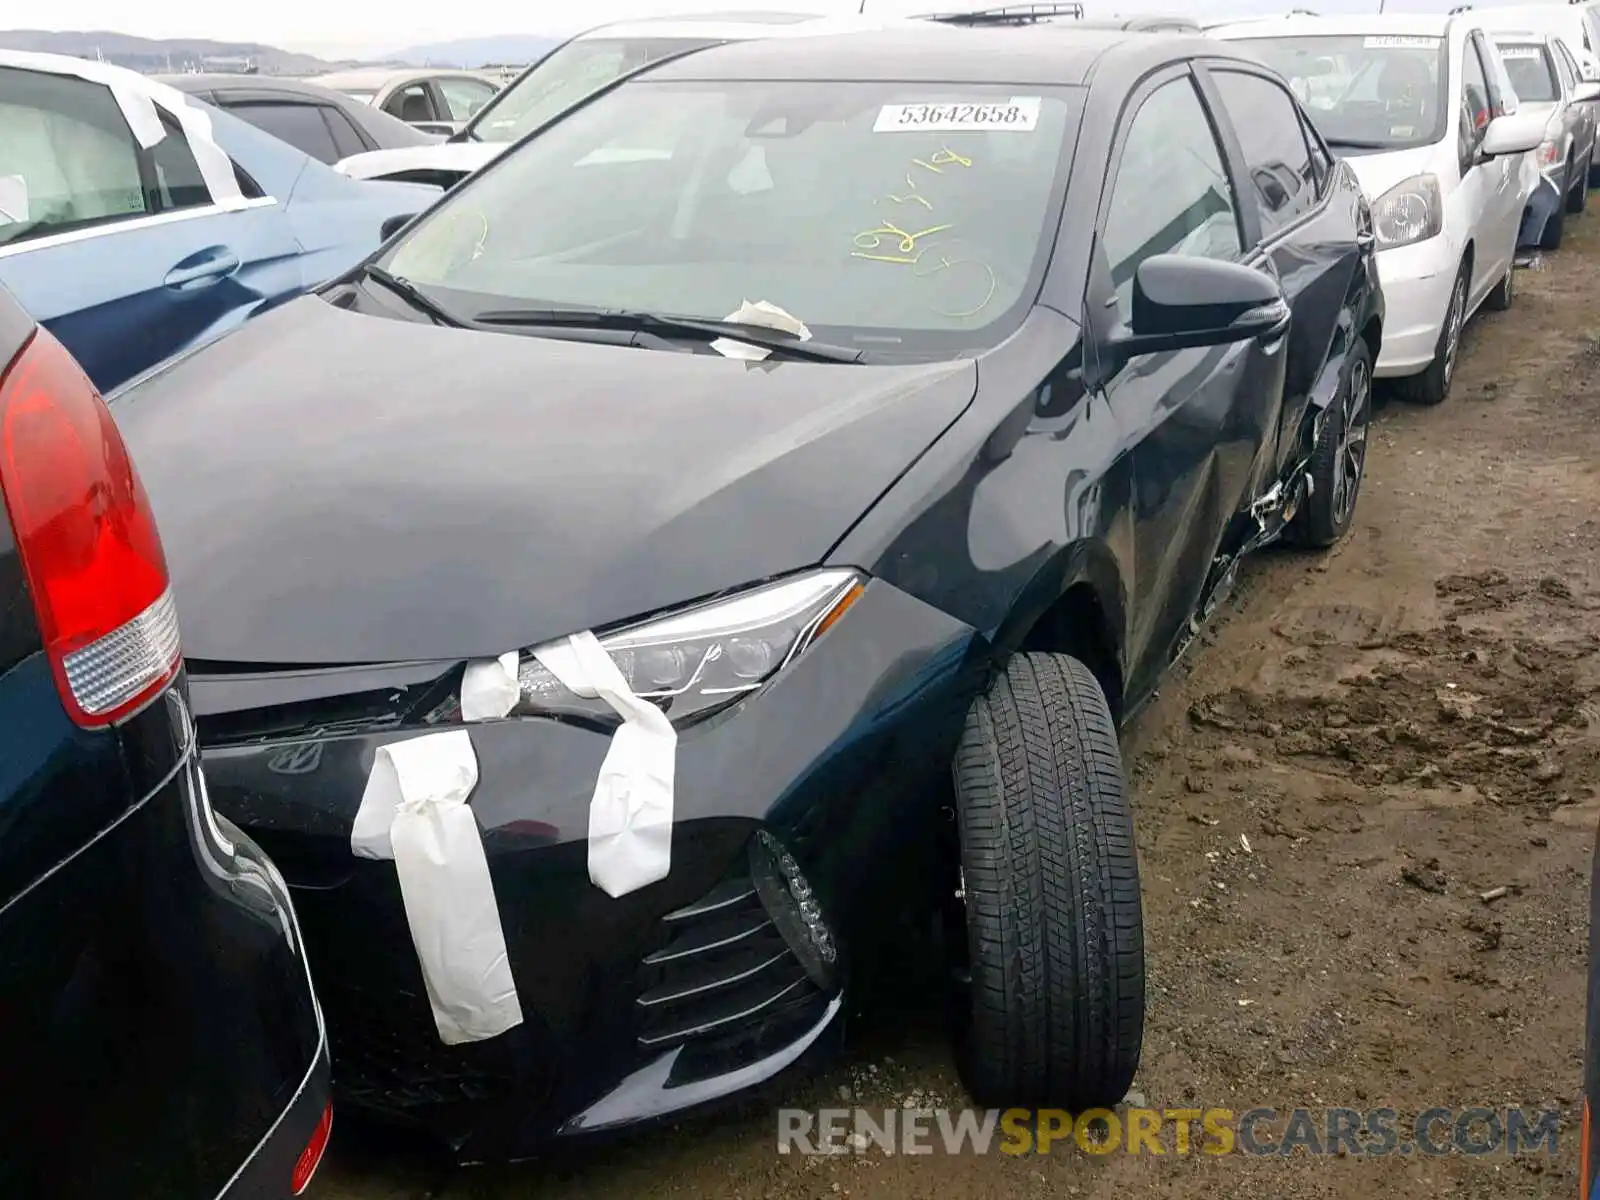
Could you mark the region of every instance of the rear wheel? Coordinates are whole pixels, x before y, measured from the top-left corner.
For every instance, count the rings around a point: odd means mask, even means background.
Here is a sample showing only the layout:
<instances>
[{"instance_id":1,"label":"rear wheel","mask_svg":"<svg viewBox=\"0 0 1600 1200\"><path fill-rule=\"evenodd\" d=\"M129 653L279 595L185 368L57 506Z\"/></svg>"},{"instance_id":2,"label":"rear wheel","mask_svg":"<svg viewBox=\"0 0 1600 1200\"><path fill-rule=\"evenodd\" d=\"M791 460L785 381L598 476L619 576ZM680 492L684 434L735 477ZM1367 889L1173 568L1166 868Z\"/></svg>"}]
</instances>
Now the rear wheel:
<instances>
[{"instance_id":1,"label":"rear wheel","mask_svg":"<svg viewBox=\"0 0 1600 1200\"><path fill-rule=\"evenodd\" d=\"M1060 654L1018 653L970 710L953 769L967 942L965 1003L958 1012L958 1059L972 1098L985 1107L1054 1106L1076 1112L1121 1101L1139 1062L1144 1010L1142 907L1131 820L1114 720L1098 681L1080 661Z\"/></svg>"},{"instance_id":2,"label":"rear wheel","mask_svg":"<svg viewBox=\"0 0 1600 1200\"><path fill-rule=\"evenodd\" d=\"M1341 386L1324 416L1311 462L1312 492L1296 517L1296 543L1321 549L1332 546L1345 535L1352 523L1364 471L1366 445L1371 411L1372 389L1372 355L1365 340L1358 340L1349 353Z\"/></svg>"},{"instance_id":3,"label":"rear wheel","mask_svg":"<svg viewBox=\"0 0 1600 1200\"><path fill-rule=\"evenodd\" d=\"M1539 243L1540 249L1550 251L1556 250L1561 246L1564 236L1564 231L1569 205L1566 201L1568 193L1563 191L1563 195L1548 220ZM1566 183L1570 185L1570 168Z\"/></svg>"},{"instance_id":4,"label":"rear wheel","mask_svg":"<svg viewBox=\"0 0 1600 1200\"><path fill-rule=\"evenodd\" d=\"M1569 194L1567 200L1567 212L1576 215L1585 213L1591 180L1592 166L1592 152L1590 158L1578 173L1578 184Z\"/></svg>"},{"instance_id":5,"label":"rear wheel","mask_svg":"<svg viewBox=\"0 0 1600 1200\"><path fill-rule=\"evenodd\" d=\"M1508 264L1506 272L1501 280L1485 299L1485 307L1493 311L1507 311L1512 307L1515 296L1515 279L1516 267L1513 254L1513 261Z\"/></svg>"},{"instance_id":6,"label":"rear wheel","mask_svg":"<svg viewBox=\"0 0 1600 1200\"><path fill-rule=\"evenodd\" d=\"M1427 369L1418 375L1400 380L1401 393L1414 402L1427 405L1438 405L1447 398L1457 365L1465 322L1470 271L1470 263L1463 263L1453 288L1436 348L1436 355Z\"/></svg>"}]
</instances>

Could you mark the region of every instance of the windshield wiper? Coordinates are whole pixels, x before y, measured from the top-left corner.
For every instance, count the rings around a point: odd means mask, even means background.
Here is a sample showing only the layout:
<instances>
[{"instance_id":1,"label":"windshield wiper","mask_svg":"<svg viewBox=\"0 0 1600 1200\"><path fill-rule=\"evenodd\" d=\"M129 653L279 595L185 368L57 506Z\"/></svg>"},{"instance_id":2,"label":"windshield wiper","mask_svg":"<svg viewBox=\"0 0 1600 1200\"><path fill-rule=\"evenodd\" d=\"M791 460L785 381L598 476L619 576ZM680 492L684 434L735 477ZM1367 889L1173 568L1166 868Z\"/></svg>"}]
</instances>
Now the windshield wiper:
<instances>
[{"instance_id":1,"label":"windshield wiper","mask_svg":"<svg viewBox=\"0 0 1600 1200\"><path fill-rule=\"evenodd\" d=\"M783 331L738 322L674 316L644 311L607 309L559 308L529 308L485 311L474 315L472 323L482 326L609 329L632 330L666 336L710 341L725 338L803 359L822 362L855 363L861 360L861 351L811 340L805 341Z\"/></svg>"},{"instance_id":2,"label":"windshield wiper","mask_svg":"<svg viewBox=\"0 0 1600 1200\"><path fill-rule=\"evenodd\" d=\"M431 317L436 323L458 328L466 327L466 322L428 296L407 279L394 275L384 268L374 265L368 265L362 268L362 274L368 278L375 280L406 301L415 309Z\"/></svg>"},{"instance_id":3,"label":"windshield wiper","mask_svg":"<svg viewBox=\"0 0 1600 1200\"><path fill-rule=\"evenodd\" d=\"M1340 147L1359 150L1382 150L1390 147L1390 143L1365 139L1361 139L1325 136L1324 141L1331 147Z\"/></svg>"}]
</instances>

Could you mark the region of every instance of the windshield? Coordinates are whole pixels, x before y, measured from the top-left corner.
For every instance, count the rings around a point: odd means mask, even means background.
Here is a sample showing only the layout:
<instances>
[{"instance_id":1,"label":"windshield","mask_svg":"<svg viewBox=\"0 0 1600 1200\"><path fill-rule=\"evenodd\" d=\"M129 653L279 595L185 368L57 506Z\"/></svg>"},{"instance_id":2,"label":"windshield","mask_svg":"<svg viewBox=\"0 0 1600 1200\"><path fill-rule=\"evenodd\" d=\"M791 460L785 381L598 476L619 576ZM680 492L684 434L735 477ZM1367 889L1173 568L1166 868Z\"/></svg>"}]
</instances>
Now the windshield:
<instances>
[{"instance_id":1,"label":"windshield","mask_svg":"<svg viewBox=\"0 0 1600 1200\"><path fill-rule=\"evenodd\" d=\"M1543 44L1512 43L1497 43L1513 88L1519 100L1530 102L1551 102L1560 99L1560 94L1553 65Z\"/></svg>"},{"instance_id":2,"label":"windshield","mask_svg":"<svg viewBox=\"0 0 1600 1200\"><path fill-rule=\"evenodd\" d=\"M578 39L551 52L517 82L500 92L467 126L468 135L483 142L506 143L516 141L617 79L648 64L679 53L715 43L711 39L679 38Z\"/></svg>"},{"instance_id":3,"label":"windshield","mask_svg":"<svg viewBox=\"0 0 1600 1200\"><path fill-rule=\"evenodd\" d=\"M427 289L452 289L450 308L463 314L510 307L595 306L723 320L748 301L778 305L828 342L881 351L938 355L975 346L974 333L1016 324L1036 293L1052 234L1080 104L1078 91L890 83L748 82L650 83L632 82L572 114L466 182L396 245L381 266Z\"/></svg>"},{"instance_id":4,"label":"windshield","mask_svg":"<svg viewBox=\"0 0 1600 1200\"><path fill-rule=\"evenodd\" d=\"M371 89L340 88L340 92L348 97L365 104L372 104L376 94L375 90Z\"/></svg>"},{"instance_id":5,"label":"windshield","mask_svg":"<svg viewBox=\"0 0 1600 1200\"><path fill-rule=\"evenodd\" d=\"M1443 38L1402 35L1315 36L1243 39L1249 47L1282 75L1311 114L1319 131L1335 149L1389 150L1431 144L1442 139L1449 124L1446 47Z\"/></svg>"}]
</instances>

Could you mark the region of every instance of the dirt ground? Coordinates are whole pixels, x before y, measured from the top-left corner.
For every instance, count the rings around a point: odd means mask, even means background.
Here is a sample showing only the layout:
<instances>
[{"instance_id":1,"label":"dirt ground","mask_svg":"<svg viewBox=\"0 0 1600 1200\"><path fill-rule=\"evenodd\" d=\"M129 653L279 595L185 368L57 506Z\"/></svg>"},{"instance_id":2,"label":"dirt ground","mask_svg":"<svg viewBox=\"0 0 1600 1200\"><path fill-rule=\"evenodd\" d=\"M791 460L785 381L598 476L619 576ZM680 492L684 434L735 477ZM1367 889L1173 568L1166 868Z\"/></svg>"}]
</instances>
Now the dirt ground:
<instances>
[{"instance_id":1,"label":"dirt ground","mask_svg":"<svg viewBox=\"0 0 1600 1200\"><path fill-rule=\"evenodd\" d=\"M1569 224L1567 247L1519 275L1515 308L1475 320L1452 400L1435 411L1392 402L1379 407L1355 533L1328 559L1274 552L1257 559L1225 613L1139 721L1126 752L1136 794L1149 971L1149 1010L1137 1091L1153 1107L1391 1107L1409 1115L1434 1106L1561 1108L1559 1155L1351 1158L1086 1155L922 1157L869 1153L824 1159L776 1154L776 1106L837 1107L845 1093L866 1107L963 1105L926 961L900 962L860 1000L848 1053L834 1067L736 1110L515 1168L450 1172L397 1139L344 1127L313 1195L323 1200L740 1198L1084 1196L1122 1194L1168 1197L1569 1197L1575 1194L1589 858L1600 813L1600 332L1593 317L1600 280L1600 213ZM1479 893L1510 889L1490 904Z\"/></svg>"}]
</instances>

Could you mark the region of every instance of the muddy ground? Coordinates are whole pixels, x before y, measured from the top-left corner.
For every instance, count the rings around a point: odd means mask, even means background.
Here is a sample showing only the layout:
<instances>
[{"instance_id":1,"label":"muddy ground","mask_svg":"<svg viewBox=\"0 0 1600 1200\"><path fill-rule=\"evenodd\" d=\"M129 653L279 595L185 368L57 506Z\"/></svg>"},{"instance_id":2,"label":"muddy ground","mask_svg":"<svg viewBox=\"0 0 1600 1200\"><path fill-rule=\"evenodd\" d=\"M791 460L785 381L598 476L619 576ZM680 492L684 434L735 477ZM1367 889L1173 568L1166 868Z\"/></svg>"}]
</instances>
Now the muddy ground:
<instances>
[{"instance_id":1,"label":"muddy ground","mask_svg":"<svg viewBox=\"0 0 1600 1200\"><path fill-rule=\"evenodd\" d=\"M1600 326L1600 213L1569 224L1567 247L1519 275L1515 308L1475 320L1452 399L1433 411L1391 402L1379 408L1355 533L1328 559L1273 552L1255 562L1226 612L1136 725L1126 753L1136 793L1149 971L1149 1012L1137 1091L1154 1107L1391 1107L1409 1115L1434 1106L1561 1108L1558 1155L1332 1158L1088 1155L1060 1148L1046 1157L778 1156L775 1106L838 1106L842 1088L866 1107L964 1104L948 1055L931 963L915 949L861 1000L847 1056L833 1067L732 1112L515 1168L451 1172L401 1140L343 1126L314 1194L324 1200L722 1198L1109 1195L1252 1197L1575 1196L1588 860L1600 811Z\"/></svg>"}]
</instances>

